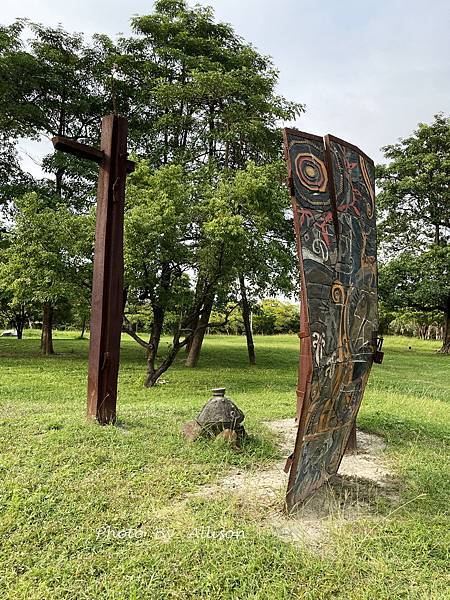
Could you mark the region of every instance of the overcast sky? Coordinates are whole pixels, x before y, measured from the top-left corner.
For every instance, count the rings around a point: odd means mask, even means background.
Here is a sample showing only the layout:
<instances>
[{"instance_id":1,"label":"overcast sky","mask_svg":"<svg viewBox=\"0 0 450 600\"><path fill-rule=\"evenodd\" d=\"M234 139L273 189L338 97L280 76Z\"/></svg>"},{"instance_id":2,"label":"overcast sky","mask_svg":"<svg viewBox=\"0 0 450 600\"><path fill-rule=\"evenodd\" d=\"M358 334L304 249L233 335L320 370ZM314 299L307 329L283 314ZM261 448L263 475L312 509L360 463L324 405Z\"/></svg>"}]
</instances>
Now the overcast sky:
<instances>
[{"instance_id":1,"label":"overcast sky","mask_svg":"<svg viewBox=\"0 0 450 600\"><path fill-rule=\"evenodd\" d=\"M300 129L320 135L331 133L357 145L378 162L383 158L379 148L408 135L420 121L429 122L437 111L450 112L450 0L199 0L199 4L213 6L217 19L231 23L239 34L257 47L260 52L271 55L280 73L279 90L286 97L306 104L307 111L296 124ZM117 32L128 33L130 16L151 13L152 1L139 0L2 0L0 22L7 25L17 17L25 17L50 25L61 23L65 29L87 33L101 32L114 36ZM38 147L26 146L29 152L38 154Z\"/></svg>"}]
</instances>

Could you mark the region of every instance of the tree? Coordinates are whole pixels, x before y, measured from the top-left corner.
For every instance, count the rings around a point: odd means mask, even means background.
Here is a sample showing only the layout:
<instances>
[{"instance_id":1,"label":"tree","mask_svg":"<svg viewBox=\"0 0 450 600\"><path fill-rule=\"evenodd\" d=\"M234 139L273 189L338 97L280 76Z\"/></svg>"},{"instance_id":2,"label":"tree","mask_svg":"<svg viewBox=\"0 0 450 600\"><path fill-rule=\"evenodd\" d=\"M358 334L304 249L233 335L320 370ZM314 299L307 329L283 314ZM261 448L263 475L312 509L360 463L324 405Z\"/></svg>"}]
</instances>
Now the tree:
<instances>
[{"instance_id":1,"label":"tree","mask_svg":"<svg viewBox=\"0 0 450 600\"><path fill-rule=\"evenodd\" d=\"M287 101L275 93L277 75L270 58L261 55L235 33L230 25L215 22L213 9L197 6L190 8L184 0L157 0L153 14L132 18L134 37L119 39L116 59L118 74L117 89L119 108L130 119L130 135L134 150L156 168L169 162L195 167L212 161L226 168L242 167L248 159L266 159L277 154L279 138L278 121L295 117L303 109L301 105Z\"/></svg>"},{"instance_id":2,"label":"tree","mask_svg":"<svg viewBox=\"0 0 450 600\"><path fill-rule=\"evenodd\" d=\"M256 308L254 316L254 326L256 332L265 335L269 335L298 332L299 314L299 309L298 305L286 303L273 298L271 299L264 299Z\"/></svg>"},{"instance_id":3,"label":"tree","mask_svg":"<svg viewBox=\"0 0 450 600\"><path fill-rule=\"evenodd\" d=\"M250 364L255 362L255 353L250 320L251 306L259 298L282 291L289 294L292 290L292 283L295 270L295 260L292 224L286 214L290 204L288 192L283 182L286 167L281 161L259 166L250 161L243 169L228 172L218 183L214 192L222 204L221 212L239 219L241 226L240 236L236 238L232 246L228 244L228 251L233 253L228 273L228 284L223 293L222 308L233 301L228 292L230 287L235 288L234 301L241 306ZM200 345L189 351L188 360L194 367L198 359ZM204 322L201 331L204 336L205 328Z\"/></svg>"},{"instance_id":4,"label":"tree","mask_svg":"<svg viewBox=\"0 0 450 600\"><path fill-rule=\"evenodd\" d=\"M17 339L22 339L25 325L29 316L28 308L26 304L22 302L15 302L11 292L2 286L0 289L0 315L4 323L8 326L12 325L16 329Z\"/></svg>"},{"instance_id":5,"label":"tree","mask_svg":"<svg viewBox=\"0 0 450 600\"><path fill-rule=\"evenodd\" d=\"M17 216L21 217L31 197L28 192L35 191L39 200L39 213L44 212L49 219L41 231L52 236L51 225L55 223L51 215L52 210L59 214L66 209L74 219L78 213L81 219L93 202L97 169L90 161L81 161L65 154L52 152L43 159L42 168L49 176L34 180L22 172L18 163L16 148L19 135L34 139L59 135L65 135L74 139L94 144L98 141L100 117L112 106L110 83L110 58L114 52L106 36L95 36L88 45L81 34L70 34L61 28L48 27L21 19L10 26L0 28L0 136L8 140L0 155L0 200L9 201L7 220L9 228ZM64 296L59 292L52 293L49 289L43 302L43 330L42 343L45 352L52 352L51 332L55 300ZM37 270L36 280L45 272L45 265L35 257ZM51 239L53 256L57 255L56 242L61 237L57 235ZM25 267L26 278L20 278L18 262L15 269L17 277L24 282L30 274L30 269ZM24 224L20 222L15 226L15 241ZM39 217L30 215L30 225ZM22 198L15 209L14 198ZM18 249L15 245L10 251L14 253Z\"/></svg>"},{"instance_id":6,"label":"tree","mask_svg":"<svg viewBox=\"0 0 450 600\"><path fill-rule=\"evenodd\" d=\"M185 283L186 271L192 263L192 249L187 242L191 238L192 220L191 186L186 184L181 167L169 166L153 172L146 161L139 163L135 172L129 179L127 190L127 203L128 207L125 218L125 277L128 303L150 304L153 315L150 337L148 342L139 337L129 323L125 322L125 331L147 350L147 376L146 385L151 386L157 379L156 375L157 371L156 361L167 311L176 309L183 313L183 308L189 300L189 292ZM181 332L176 332L173 346L177 346Z\"/></svg>"},{"instance_id":7,"label":"tree","mask_svg":"<svg viewBox=\"0 0 450 600\"><path fill-rule=\"evenodd\" d=\"M245 247L236 262L239 286L240 302L250 364L254 364L256 360L253 339L251 316L252 307L259 299L282 292L288 296L292 293L296 270L297 270L292 219L287 216L290 212L290 197L284 184L285 164L281 160L262 167L256 167L250 163L245 170L238 172L237 176L240 192L240 209L245 218L244 225L247 236Z\"/></svg>"},{"instance_id":8,"label":"tree","mask_svg":"<svg viewBox=\"0 0 450 600\"><path fill-rule=\"evenodd\" d=\"M139 164L134 174L130 176L127 192L127 210L125 220L125 255L127 292L128 302L150 304L153 317L149 342L139 337L129 322L125 322L125 331L147 351L147 375L145 385L150 388L172 364L180 349L188 344L197 330L212 293L227 276L233 264L234 247L243 232L241 218L226 211L226 199L206 180L201 181L201 173L189 174L178 165L169 165L153 171L145 161ZM178 316L174 324L173 338L163 359L157 364L157 357L165 321L168 314L173 318L174 312Z\"/></svg>"},{"instance_id":9,"label":"tree","mask_svg":"<svg viewBox=\"0 0 450 600\"><path fill-rule=\"evenodd\" d=\"M69 298L77 298L80 294L80 288L90 286L92 251L93 245L93 218L89 215L79 215L72 212L64 205L48 208L46 198L42 199L35 193L31 193L18 200L14 224L9 236L9 244L1 251L0 262L0 276L2 292L10 294L10 307L40 303L43 307L43 323L41 341L41 352L46 355L53 354L52 329L54 306L58 301Z\"/></svg>"},{"instance_id":10,"label":"tree","mask_svg":"<svg viewBox=\"0 0 450 600\"><path fill-rule=\"evenodd\" d=\"M440 351L444 353L450 353L450 245L446 246L434 246L429 250L417 255L406 252L401 254L380 269L379 284L380 296L386 308L393 310L404 309L412 309L418 311L432 313L439 311L444 314L444 328L443 345Z\"/></svg>"},{"instance_id":11,"label":"tree","mask_svg":"<svg viewBox=\"0 0 450 600\"><path fill-rule=\"evenodd\" d=\"M437 114L433 123L429 125L421 123L413 135L395 144L382 148L388 163L377 167L377 185L382 189L376 199L380 210L380 231L385 249L396 252L406 247L416 250L423 250L433 244L448 244L450 233L450 120L442 114Z\"/></svg>"},{"instance_id":12,"label":"tree","mask_svg":"<svg viewBox=\"0 0 450 600\"><path fill-rule=\"evenodd\" d=\"M380 229L382 251L386 257L396 257L381 269L380 278L383 300L392 307L407 307L420 310L441 310L444 314L445 332L442 352L448 353L450 349L450 288L448 278L450 266L450 119L439 113L432 124L420 124L412 136L383 149L389 163L377 167L378 185L381 189L378 199L381 215Z\"/></svg>"},{"instance_id":13,"label":"tree","mask_svg":"<svg viewBox=\"0 0 450 600\"><path fill-rule=\"evenodd\" d=\"M240 243L240 252L233 252L237 239L245 237L245 229L238 231L237 224L245 226L246 216L241 214L236 202L229 203L224 193L233 185L233 172L243 169L251 158L260 165L279 159L281 150L280 119L290 119L303 110L301 105L289 102L275 93L277 74L270 59L262 56L235 34L229 25L214 22L212 9L199 7L189 8L184 0L158 0L153 14L133 19L134 38L119 40L117 91L119 102L126 98L130 89L136 90L130 110L130 135L135 152L145 160L148 168L157 170L169 164L181 165L186 181L191 180L196 190L190 199L201 211L193 215L195 256L192 277L194 310L189 313L192 317L188 328L193 328L184 344L188 350L187 365L196 366L204 335L208 326L213 305L218 295L227 296L226 284L232 286L238 275L234 266L241 264L247 245ZM161 265L157 272L164 273Z\"/></svg>"}]
</instances>

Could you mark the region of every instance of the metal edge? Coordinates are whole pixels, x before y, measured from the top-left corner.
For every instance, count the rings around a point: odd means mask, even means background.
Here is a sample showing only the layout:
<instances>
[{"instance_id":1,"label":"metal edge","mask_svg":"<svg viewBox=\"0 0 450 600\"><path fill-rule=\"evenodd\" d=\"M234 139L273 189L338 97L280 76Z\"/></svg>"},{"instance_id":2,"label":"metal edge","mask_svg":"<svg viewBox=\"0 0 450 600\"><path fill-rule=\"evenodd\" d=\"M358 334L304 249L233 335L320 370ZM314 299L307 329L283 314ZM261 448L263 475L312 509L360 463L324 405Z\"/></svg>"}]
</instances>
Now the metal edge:
<instances>
[{"instance_id":1,"label":"metal edge","mask_svg":"<svg viewBox=\"0 0 450 600\"><path fill-rule=\"evenodd\" d=\"M293 486L295 482L295 477L302 447L305 427L305 418L306 410L309 406L309 392L312 374L312 354L311 341L309 327L309 316L306 291L306 284L303 265L301 244L300 225L298 218L298 208L291 184L292 178L292 169L289 154L288 135L293 135L304 136L314 140L319 141L323 144L322 138L293 129L285 128L283 131L284 151L288 172L289 186L294 217L294 225L296 233L296 246L299 264L301 291L301 301L304 308L304 316L308 325L307 335L300 340L302 345L308 343L307 350L304 354L306 355L310 367L306 377L302 377L304 384L303 388L304 392L301 412L298 416L298 426L292 461L290 466L288 483L286 495L286 504L287 512L289 512L294 508L295 504L292 500ZM299 363L302 359L302 350L300 350Z\"/></svg>"},{"instance_id":2,"label":"metal edge","mask_svg":"<svg viewBox=\"0 0 450 600\"><path fill-rule=\"evenodd\" d=\"M298 416L298 423L297 434L294 449L292 463L290 469L286 497L286 502L287 512L291 512L296 504L293 498L293 491L302 448L304 443L304 435L306 423L306 417L307 411L310 405L310 390L313 370L311 340L309 325L309 316L306 287L302 257L300 230L300 225L298 219L298 210L295 197L292 199L294 207L294 222L296 230L296 243L299 256L299 262L301 282L301 300L304 307L304 317L308 325L307 335L301 338L301 344L299 360L299 367L302 363L303 356L303 364L308 366L307 372L303 373L299 369L300 380L298 384L298 388L303 390L303 395L301 412Z\"/></svg>"},{"instance_id":3,"label":"metal edge","mask_svg":"<svg viewBox=\"0 0 450 600\"><path fill-rule=\"evenodd\" d=\"M351 149L361 155L368 161L373 165L375 165L374 161L365 153L358 147L353 144L335 136L331 134L327 134L325 137L332 141Z\"/></svg>"},{"instance_id":4,"label":"metal edge","mask_svg":"<svg viewBox=\"0 0 450 600\"><path fill-rule=\"evenodd\" d=\"M293 135L297 136L302 137L316 141L322 142L323 138L317 135L301 131L295 128L284 128L283 131L285 141L287 140L287 136L289 135Z\"/></svg>"}]
</instances>

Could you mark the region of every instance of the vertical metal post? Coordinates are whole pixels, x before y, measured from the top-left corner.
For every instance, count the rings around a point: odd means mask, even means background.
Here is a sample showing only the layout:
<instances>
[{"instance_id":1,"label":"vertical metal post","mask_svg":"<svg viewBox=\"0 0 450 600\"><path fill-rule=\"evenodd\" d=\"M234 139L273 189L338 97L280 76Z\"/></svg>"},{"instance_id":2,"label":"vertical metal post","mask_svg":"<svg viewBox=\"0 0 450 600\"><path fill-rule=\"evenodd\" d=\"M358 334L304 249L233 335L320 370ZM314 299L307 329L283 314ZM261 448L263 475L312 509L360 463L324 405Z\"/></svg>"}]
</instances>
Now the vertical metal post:
<instances>
[{"instance_id":1,"label":"vertical metal post","mask_svg":"<svg viewBox=\"0 0 450 600\"><path fill-rule=\"evenodd\" d=\"M123 232L125 185L127 166L127 120L114 114L102 118L101 150L103 154L98 183L96 229L91 314L87 409L88 418L96 419L102 424L114 423L116 418L117 380L118 376L123 305Z\"/></svg>"}]
</instances>

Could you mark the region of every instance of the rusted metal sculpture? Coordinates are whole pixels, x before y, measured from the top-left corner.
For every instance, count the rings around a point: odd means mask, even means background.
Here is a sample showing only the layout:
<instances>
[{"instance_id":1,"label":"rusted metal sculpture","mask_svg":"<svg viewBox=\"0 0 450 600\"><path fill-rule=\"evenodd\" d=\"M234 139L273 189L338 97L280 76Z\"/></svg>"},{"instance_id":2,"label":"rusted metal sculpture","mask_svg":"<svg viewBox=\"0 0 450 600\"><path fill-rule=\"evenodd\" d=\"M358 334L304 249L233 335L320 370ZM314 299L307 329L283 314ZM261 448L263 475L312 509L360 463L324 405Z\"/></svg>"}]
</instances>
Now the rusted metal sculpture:
<instances>
[{"instance_id":1,"label":"rusted metal sculpture","mask_svg":"<svg viewBox=\"0 0 450 600\"><path fill-rule=\"evenodd\" d=\"M100 165L98 184L94 263L91 310L87 411L88 418L96 419L102 424L114 423L116 419L116 403L123 307L123 229L126 174L134 170L134 162L127 160L127 120L116 115L108 115L102 119L101 149L93 148L64 137L58 136L52 139L55 149L93 161Z\"/></svg>"},{"instance_id":2,"label":"rusted metal sculpture","mask_svg":"<svg viewBox=\"0 0 450 600\"><path fill-rule=\"evenodd\" d=\"M331 135L324 138L290 129L284 131L285 148L293 207L301 281L300 357L297 402L298 431L294 453L289 461L290 473L287 495L287 508L291 510L315 491L338 469L355 423L372 362L381 358L377 344L377 278L374 167L373 161L356 147Z\"/></svg>"}]
</instances>

